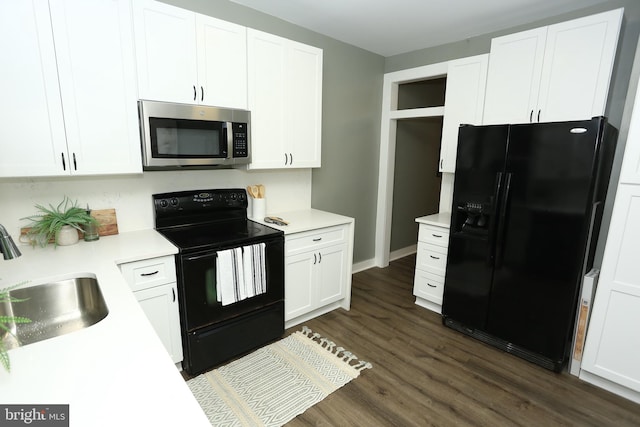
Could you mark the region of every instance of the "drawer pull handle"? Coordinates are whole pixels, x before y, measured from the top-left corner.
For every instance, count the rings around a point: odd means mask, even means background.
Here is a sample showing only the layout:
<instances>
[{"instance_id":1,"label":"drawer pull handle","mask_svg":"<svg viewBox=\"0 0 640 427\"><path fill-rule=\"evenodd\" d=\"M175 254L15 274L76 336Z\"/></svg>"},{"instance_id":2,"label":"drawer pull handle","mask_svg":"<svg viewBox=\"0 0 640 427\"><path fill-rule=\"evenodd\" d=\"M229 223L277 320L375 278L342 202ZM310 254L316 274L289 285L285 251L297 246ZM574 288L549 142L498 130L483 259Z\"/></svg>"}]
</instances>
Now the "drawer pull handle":
<instances>
[{"instance_id":1,"label":"drawer pull handle","mask_svg":"<svg viewBox=\"0 0 640 427\"><path fill-rule=\"evenodd\" d=\"M175 302L176 300L175 290L176 289L172 288L172 298L173 296L172 302Z\"/></svg>"},{"instance_id":2,"label":"drawer pull handle","mask_svg":"<svg viewBox=\"0 0 640 427\"><path fill-rule=\"evenodd\" d=\"M436 257L432 255L430 255L431 258L437 260L441 259L438 257Z\"/></svg>"},{"instance_id":3,"label":"drawer pull handle","mask_svg":"<svg viewBox=\"0 0 640 427\"><path fill-rule=\"evenodd\" d=\"M320 238L314 238L313 241L316 242L321 241L322 240L321 236Z\"/></svg>"},{"instance_id":4,"label":"drawer pull handle","mask_svg":"<svg viewBox=\"0 0 640 427\"><path fill-rule=\"evenodd\" d=\"M434 288L438 287L435 285L433 285L427 282L427 286Z\"/></svg>"},{"instance_id":5,"label":"drawer pull handle","mask_svg":"<svg viewBox=\"0 0 640 427\"><path fill-rule=\"evenodd\" d=\"M441 238L444 236L435 234L432 233L432 236L437 238Z\"/></svg>"},{"instance_id":6,"label":"drawer pull handle","mask_svg":"<svg viewBox=\"0 0 640 427\"><path fill-rule=\"evenodd\" d=\"M139 275L144 276L151 276L156 274L160 272L157 269L156 271L148 273L142 273Z\"/></svg>"}]
</instances>

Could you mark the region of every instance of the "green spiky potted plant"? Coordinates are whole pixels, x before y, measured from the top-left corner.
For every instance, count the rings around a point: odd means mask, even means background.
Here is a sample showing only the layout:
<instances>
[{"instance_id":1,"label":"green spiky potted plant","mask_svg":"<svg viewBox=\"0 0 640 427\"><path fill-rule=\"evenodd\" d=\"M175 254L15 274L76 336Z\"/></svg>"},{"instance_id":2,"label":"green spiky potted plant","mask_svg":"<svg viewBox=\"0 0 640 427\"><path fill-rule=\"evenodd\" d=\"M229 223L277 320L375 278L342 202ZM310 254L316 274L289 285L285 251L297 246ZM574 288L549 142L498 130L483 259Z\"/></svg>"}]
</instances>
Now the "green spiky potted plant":
<instances>
[{"instance_id":1,"label":"green spiky potted plant","mask_svg":"<svg viewBox=\"0 0 640 427\"><path fill-rule=\"evenodd\" d=\"M9 334L13 335L12 326L18 323L30 323L31 319L20 316L9 316L0 314L0 363L8 373L10 370L10 359L7 350L5 346L3 337ZM12 303L24 301L24 300L15 298L10 295L10 290L14 288L15 286L8 288L0 289L0 305L7 303Z\"/></svg>"},{"instance_id":2,"label":"green spiky potted plant","mask_svg":"<svg viewBox=\"0 0 640 427\"><path fill-rule=\"evenodd\" d=\"M55 246L62 245L68 245L77 243L78 239L78 231L82 232L85 225L90 224L99 225L99 222L91 216L88 210L78 207L76 202L71 202L71 200L65 196L64 200L54 208L50 203L48 207L38 204L34 206L40 213L20 219L31 221L30 228L28 235L33 245L37 242L42 247L46 246L49 241L53 238Z\"/></svg>"}]
</instances>

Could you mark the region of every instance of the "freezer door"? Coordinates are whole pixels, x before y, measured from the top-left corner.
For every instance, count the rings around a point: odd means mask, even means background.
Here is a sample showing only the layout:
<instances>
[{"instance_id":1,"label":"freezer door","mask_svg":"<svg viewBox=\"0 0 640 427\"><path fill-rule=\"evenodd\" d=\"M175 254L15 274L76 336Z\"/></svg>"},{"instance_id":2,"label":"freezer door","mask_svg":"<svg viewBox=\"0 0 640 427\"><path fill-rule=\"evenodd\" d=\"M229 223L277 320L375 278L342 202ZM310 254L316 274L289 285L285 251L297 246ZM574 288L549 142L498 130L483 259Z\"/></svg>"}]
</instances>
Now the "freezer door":
<instances>
[{"instance_id":1,"label":"freezer door","mask_svg":"<svg viewBox=\"0 0 640 427\"><path fill-rule=\"evenodd\" d=\"M443 316L461 323L470 328L485 328L492 275L494 232L497 218L495 209L499 195L505 161L506 146L509 127L505 126L464 126L460 128L454 189L450 235L442 310Z\"/></svg>"},{"instance_id":2,"label":"freezer door","mask_svg":"<svg viewBox=\"0 0 640 427\"><path fill-rule=\"evenodd\" d=\"M494 275L486 331L493 335L554 360L562 360L573 320L578 286L581 278L591 219L597 155L600 148L598 138L601 121L595 119L590 121L517 125L511 126L505 172L509 190L503 199L504 218L498 233Z\"/></svg>"}]
</instances>

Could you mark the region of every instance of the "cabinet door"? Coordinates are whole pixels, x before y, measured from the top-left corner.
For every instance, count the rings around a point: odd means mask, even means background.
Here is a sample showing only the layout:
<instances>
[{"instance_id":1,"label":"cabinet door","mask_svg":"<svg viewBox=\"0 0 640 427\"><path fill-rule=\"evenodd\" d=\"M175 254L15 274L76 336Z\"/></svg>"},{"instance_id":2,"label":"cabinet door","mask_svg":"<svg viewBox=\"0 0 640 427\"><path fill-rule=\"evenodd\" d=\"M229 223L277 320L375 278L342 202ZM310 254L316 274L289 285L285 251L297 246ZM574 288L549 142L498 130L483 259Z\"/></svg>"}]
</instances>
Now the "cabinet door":
<instances>
[{"instance_id":1,"label":"cabinet door","mask_svg":"<svg viewBox=\"0 0 640 427\"><path fill-rule=\"evenodd\" d=\"M286 146L286 101L284 96L285 88L286 40L257 30L248 29L248 94L249 108L251 115L252 163L248 166L252 169L271 168L280 168L285 166L285 162L289 162Z\"/></svg>"},{"instance_id":2,"label":"cabinet door","mask_svg":"<svg viewBox=\"0 0 640 427\"><path fill-rule=\"evenodd\" d=\"M287 93L286 97L289 110L286 127L289 141L290 160L288 166L299 168L321 167L321 136L322 114L322 77L323 53L321 49L299 43L289 41L288 58L286 69L288 75L287 80Z\"/></svg>"},{"instance_id":3,"label":"cabinet door","mask_svg":"<svg viewBox=\"0 0 640 427\"><path fill-rule=\"evenodd\" d=\"M315 266L318 274L318 306L322 306L343 299L346 291L346 283L345 285L347 262L347 245L339 245L324 249L318 252L318 261Z\"/></svg>"},{"instance_id":4,"label":"cabinet door","mask_svg":"<svg viewBox=\"0 0 640 427\"><path fill-rule=\"evenodd\" d=\"M153 327L170 355L175 363L181 362L183 358L181 341L179 311L178 307L176 283L172 283L134 292L135 296Z\"/></svg>"},{"instance_id":5,"label":"cabinet door","mask_svg":"<svg viewBox=\"0 0 640 427\"><path fill-rule=\"evenodd\" d=\"M142 173L138 124L136 78L130 2L126 0L102 0L89 2L82 0L51 0L50 5L64 115L71 174Z\"/></svg>"},{"instance_id":6,"label":"cabinet door","mask_svg":"<svg viewBox=\"0 0 640 427\"><path fill-rule=\"evenodd\" d=\"M640 184L640 84L636 92L632 117L624 151L624 156L622 162L622 166L620 178L620 183L631 184Z\"/></svg>"},{"instance_id":7,"label":"cabinet door","mask_svg":"<svg viewBox=\"0 0 640 427\"><path fill-rule=\"evenodd\" d=\"M445 96L445 111L443 121L441 148L441 157L439 167L440 172L455 173L458 132L460 124L467 124L478 125L482 124L482 117L484 106L488 61L489 56L485 54L448 62L448 66Z\"/></svg>"},{"instance_id":8,"label":"cabinet door","mask_svg":"<svg viewBox=\"0 0 640 427\"><path fill-rule=\"evenodd\" d=\"M534 119L533 115L536 108L544 55L547 27L527 31L492 39L488 71L486 94L483 124L522 123L527 123Z\"/></svg>"},{"instance_id":9,"label":"cabinet door","mask_svg":"<svg viewBox=\"0 0 640 427\"><path fill-rule=\"evenodd\" d=\"M134 27L137 61L139 97L143 99L172 102L194 103L198 97L197 76L196 38L195 31L195 13L153 0L137 0L133 2L134 8Z\"/></svg>"},{"instance_id":10,"label":"cabinet door","mask_svg":"<svg viewBox=\"0 0 640 427\"><path fill-rule=\"evenodd\" d=\"M242 109L247 109L247 52L246 27L223 21L196 13L197 54L198 58L198 102L202 104Z\"/></svg>"},{"instance_id":11,"label":"cabinet door","mask_svg":"<svg viewBox=\"0 0 640 427\"><path fill-rule=\"evenodd\" d=\"M604 255L599 283L597 289L584 350L582 369L629 388L640 392L640 333L638 327L640 323L640 264L637 256L640 239L640 198L640 186L623 184L618 189Z\"/></svg>"},{"instance_id":12,"label":"cabinet door","mask_svg":"<svg viewBox=\"0 0 640 427\"><path fill-rule=\"evenodd\" d=\"M6 59L3 63L0 90L2 101L0 105L0 115L2 119L0 130L0 176L39 176L69 174L62 168L62 157L66 150L66 144L53 40L51 36L51 25L47 0L16 0L0 2L0 49Z\"/></svg>"},{"instance_id":13,"label":"cabinet door","mask_svg":"<svg viewBox=\"0 0 640 427\"><path fill-rule=\"evenodd\" d=\"M540 86L540 94L537 108L540 112L540 121L548 122L553 121L582 120L605 114L606 103L622 18L622 9L611 11L549 26L547 32L545 56Z\"/></svg>"},{"instance_id":14,"label":"cabinet door","mask_svg":"<svg viewBox=\"0 0 640 427\"><path fill-rule=\"evenodd\" d=\"M314 259L314 253L308 252L297 255L286 257L285 286L285 321L287 321L312 310L317 307L316 282L314 263L317 263L317 254Z\"/></svg>"}]
</instances>

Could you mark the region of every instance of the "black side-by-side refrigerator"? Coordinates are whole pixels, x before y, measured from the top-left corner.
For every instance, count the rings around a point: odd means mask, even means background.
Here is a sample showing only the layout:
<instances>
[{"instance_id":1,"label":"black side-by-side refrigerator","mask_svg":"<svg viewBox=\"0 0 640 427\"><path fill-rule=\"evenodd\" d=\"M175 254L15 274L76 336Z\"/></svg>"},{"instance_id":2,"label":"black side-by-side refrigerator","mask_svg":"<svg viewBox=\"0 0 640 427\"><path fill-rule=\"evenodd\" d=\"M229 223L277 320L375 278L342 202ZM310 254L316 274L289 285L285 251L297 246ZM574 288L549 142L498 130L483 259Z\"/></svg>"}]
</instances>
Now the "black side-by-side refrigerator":
<instances>
[{"instance_id":1,"label":"black side-by-side refrigerator","mask_svg":"<svg viewBox=\"0 0 640 427\"><path fill-rule=\"evenodd\" d=\"M591 268L617 139L617 130L601 117L586 121L480 126L462 126L459 132L450 235L442 311L443 324L549 369L560 372L570 347L579 288L583 275Z\"/></svg>"}]
</instances>

